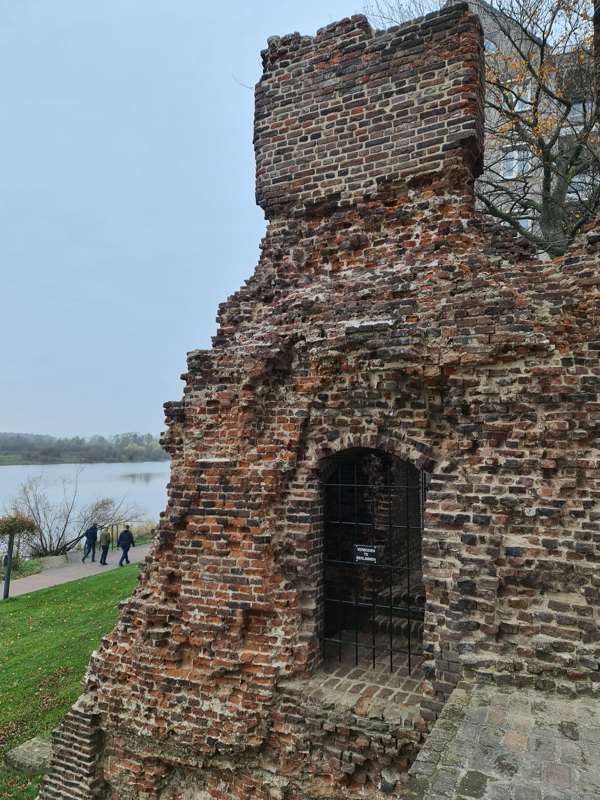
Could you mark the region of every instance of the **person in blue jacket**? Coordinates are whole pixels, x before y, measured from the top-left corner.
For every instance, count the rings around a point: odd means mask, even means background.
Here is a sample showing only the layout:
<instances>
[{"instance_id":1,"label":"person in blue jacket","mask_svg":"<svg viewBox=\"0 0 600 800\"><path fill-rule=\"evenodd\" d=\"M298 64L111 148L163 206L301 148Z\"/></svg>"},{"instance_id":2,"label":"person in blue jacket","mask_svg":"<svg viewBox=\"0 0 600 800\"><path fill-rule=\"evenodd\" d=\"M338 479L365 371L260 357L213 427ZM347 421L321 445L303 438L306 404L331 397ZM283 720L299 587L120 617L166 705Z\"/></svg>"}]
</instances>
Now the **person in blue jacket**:
<instances>
[{"instance_id":1,"label":"person in blue jacket","mask_svg":"<svg viewBox=\"0 0 600 800\"><path fill-rule=\"evenodd\" d=\"M131 546L135 546L134 538L128 524L123 530L119 535L117 542L118 547L122 548L122 554L119 562L119 566L124 566L124 562L129 564L128 552Z\"/></svg>"},{"instance_id":2,"label":"person in blue jacket","mask_svg":"<svg viewBox=\"0 0 600 800\"><path fill-rule=\"evenodd\" d=\"M84 563L90 554L92 562L95 562L96 546L98 535L98 528L95 522L84 532L85 542L82 561Z\"/></svg>"}]
</instances>

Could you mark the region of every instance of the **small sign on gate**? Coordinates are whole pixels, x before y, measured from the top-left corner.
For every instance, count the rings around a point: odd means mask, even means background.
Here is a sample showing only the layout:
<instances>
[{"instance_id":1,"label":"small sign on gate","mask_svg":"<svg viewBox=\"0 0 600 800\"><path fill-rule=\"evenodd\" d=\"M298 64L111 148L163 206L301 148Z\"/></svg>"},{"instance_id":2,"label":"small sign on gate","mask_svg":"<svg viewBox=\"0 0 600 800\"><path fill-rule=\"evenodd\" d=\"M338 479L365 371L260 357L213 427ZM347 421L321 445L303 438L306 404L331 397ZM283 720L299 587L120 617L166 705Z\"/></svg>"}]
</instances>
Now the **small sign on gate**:
<instances>
[{"instance_id":1,"label":"small sign on gate","mask_svg":"<svg viewBox=\"0 0 600 800\"><path fill-rule=\"evenodd\" d=\"M354 544L354 559L355 563L368 564L378 564L377 554L377 550L375 546Z\"/></svg>"}]
</instances>

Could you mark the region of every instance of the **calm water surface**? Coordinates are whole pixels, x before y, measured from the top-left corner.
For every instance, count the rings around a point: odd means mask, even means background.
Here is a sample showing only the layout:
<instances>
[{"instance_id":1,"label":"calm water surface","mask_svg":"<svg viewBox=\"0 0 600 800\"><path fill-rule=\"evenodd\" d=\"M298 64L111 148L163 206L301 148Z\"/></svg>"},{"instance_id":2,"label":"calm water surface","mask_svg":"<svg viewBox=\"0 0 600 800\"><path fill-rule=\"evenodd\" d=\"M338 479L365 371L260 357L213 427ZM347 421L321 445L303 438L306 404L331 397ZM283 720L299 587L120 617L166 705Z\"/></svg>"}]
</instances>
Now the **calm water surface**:
<instances>
[{"instance_id":1,"label":"calm water surface","mask_svg":"<svg viewBox=\"0 0 600 800\"><path fill-rule=\"evenodd\" d=\"M78 478L77 504L85 505L98 499L107 497L118 501L124 498L128 504L133 504L139 508L141 516L158 521L160 512L165 509L167 498L166 488L170 475L170 461L154 462L116 463L34 465L0 466L0 513L9 505L19 486L29 477L42 475L48 484L47 495L52 502L58 501L62 495L63 477L74 478L78 470L83 467Z\"/></svg>"}]
</instances>

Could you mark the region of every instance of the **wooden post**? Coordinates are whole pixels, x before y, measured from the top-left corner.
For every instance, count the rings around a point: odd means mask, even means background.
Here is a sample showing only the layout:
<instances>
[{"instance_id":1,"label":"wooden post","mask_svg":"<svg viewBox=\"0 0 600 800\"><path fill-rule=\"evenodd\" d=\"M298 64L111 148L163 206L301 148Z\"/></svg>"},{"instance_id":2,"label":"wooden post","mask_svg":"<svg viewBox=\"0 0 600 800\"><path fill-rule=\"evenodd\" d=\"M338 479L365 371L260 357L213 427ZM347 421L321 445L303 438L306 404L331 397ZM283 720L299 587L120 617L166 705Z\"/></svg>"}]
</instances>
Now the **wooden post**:
<instances>
[{"instance_id":1,"label":"wooden post","mask_svg":"<svg viewBox=\"0 0 600 800\"><path fill-rule=\"evenodd\" d=\"M9 598L9 592L12 562L12 557L14 542L14 532L10 532L8 538L8 545L4 577L3 601Z\"/></svg>"}]
</instances>

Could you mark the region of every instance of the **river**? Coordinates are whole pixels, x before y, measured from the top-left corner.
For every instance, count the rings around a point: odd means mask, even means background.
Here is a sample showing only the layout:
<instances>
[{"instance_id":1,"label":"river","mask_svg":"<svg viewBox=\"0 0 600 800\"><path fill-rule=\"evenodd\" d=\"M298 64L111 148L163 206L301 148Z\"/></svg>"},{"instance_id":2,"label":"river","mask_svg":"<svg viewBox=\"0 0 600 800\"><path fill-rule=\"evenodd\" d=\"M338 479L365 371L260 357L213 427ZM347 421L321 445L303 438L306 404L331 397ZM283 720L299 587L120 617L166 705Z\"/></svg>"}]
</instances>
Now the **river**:
<instances>
[{"instance_id":1,"label":"river","mask_svg":"<svg viewBox=\"0 0 600 800\"><path fill-rule=\"evenodd\" d=\"M170 461L154 461L148 462L30 465L0 466L0 514L6 513L9 509L11 499L21 484L31 476L42 475L47 487L47 494L52 503L61 499L63 488L63 478L74 479L78 471L77 505L85 505L99 498L111 498L118 501L124 498L127 505L134 505L139 509L140 517L158 521L160 512L166 508L167 497L166 488L170 475Z\"/></svg>"}]
</instances>

